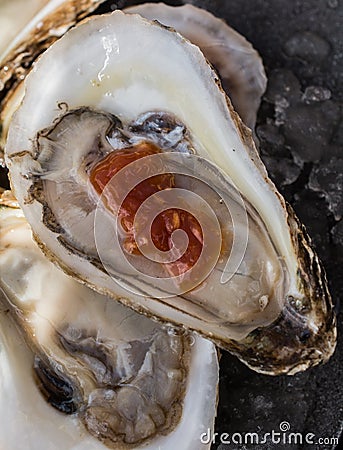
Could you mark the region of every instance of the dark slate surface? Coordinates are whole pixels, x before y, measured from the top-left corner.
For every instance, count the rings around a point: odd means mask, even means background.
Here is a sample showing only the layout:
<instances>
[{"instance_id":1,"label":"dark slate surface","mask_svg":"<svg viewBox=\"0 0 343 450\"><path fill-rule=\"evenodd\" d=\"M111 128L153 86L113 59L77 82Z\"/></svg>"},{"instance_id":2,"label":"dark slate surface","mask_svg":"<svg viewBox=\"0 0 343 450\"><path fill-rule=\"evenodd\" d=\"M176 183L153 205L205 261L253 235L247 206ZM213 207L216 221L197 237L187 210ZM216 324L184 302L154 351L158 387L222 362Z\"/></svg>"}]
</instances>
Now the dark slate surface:
<instances>
[{"instance_id":1,"label":"dark slate surface","mask_svg":"<svg viewBox=\"0 0 343 450\"><path fill-rule=\"evenodd\" d=\"M261 144L261 154L273 180L307 227L327 271L330 287L338 312L343 290L343 203L342 199L343 181L343 144L342 107L343 47L343 0L196 0L188 2L205 8L221 17L251 41L263 58L269 80L268 89L259 112L257 131ZM270 441L264 444L247 445L235 443L221 445L218 436L212 450L241 449L283 449L287 450L308 449L330 450L337 447L330 439L339 437L343 427L343 371L342 312L338 315L339 335L336 353L327 364L292 377L273 377L256 374L230 355L223 352L221 360L220 394L216 433L257 433L260 440L265 432L280 432L280 423L289 422L290 431L302 433L303 441L307 433L317 444L274 444ZM113 8L141 2L106 2ZM184 2L169 1L170 5ZM321 445L319 438L327 438Z\"/></svg>"}]
</instances>

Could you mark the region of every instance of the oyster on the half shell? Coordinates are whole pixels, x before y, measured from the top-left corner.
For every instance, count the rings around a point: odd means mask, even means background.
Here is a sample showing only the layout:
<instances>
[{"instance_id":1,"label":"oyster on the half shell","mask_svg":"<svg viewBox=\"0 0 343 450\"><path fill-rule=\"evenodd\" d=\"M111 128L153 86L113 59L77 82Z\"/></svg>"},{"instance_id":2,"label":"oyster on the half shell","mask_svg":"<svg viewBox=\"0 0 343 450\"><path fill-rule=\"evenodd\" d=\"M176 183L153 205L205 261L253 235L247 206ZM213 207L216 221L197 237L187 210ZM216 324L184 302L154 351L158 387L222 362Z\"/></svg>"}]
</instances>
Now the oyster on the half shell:
<instances>
[{"instance_id":1,"label":"oyster on the half shell","mask_svg":"<svg viewBox=\"0 0 343 450\"><path fill-rule=\"evenodd\" d=\"M136 16L117 11L112 14L88 19L51 46L39 60L26 80L24 98L10 125L6 152L13 188L40 246L50 258L77 279L142 313L162 321L171 322L199 332L237 355L250 366L264 373L292 373L325 360L332 354L335 344L335 320L324 274L303 228L268 178L251 138L251 133L242 123L222 90L217 76L198 49L176 32ZM135 215L150 195L159 201L149 203L139 222L135 222ZM163 213L147 221L148 210L162 204ZM181 238L187 235L188 243L176 239L176 230L182 230ZM187 190L197 195L172 195ZM168 261L160 260L162 252L168 254Z\"/></svg>"},{"instance_id":2,"label":"oyster on the half shell","mask_svg":"<svg viewBox=\"0 0 343 450\"><path fill-rule=\"evenodd\" d=\"M201 434L213 428L217 400L218 364L215 346L208 340L158 324L76 282L55 267L41 252L31 236L31 230L20 209L0 207L0 399L1 424L0 429L0 448L5 449L81 449L130 448L152 450L156 449L173 450L178 447L196 450L210 448L200 441ZM21 337L15 328L14 323L19 327ZM44 401L39 389L48 401Z\"/></svg>"}]
</instances>

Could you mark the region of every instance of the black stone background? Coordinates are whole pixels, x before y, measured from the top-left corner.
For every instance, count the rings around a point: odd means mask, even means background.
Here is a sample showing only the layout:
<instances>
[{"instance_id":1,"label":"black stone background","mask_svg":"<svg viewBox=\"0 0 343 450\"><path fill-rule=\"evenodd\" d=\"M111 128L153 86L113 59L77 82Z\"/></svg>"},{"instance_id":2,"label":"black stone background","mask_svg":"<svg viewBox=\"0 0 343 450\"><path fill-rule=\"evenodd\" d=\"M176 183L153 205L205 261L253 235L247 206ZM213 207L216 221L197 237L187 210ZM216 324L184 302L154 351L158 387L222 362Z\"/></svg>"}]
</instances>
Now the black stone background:
<instances>
[{"instance_id":1,"label":"black stone background","mask_svg":"<svg viewBox=\"0 0 343 450\"><path fill-rule=\"evenodd\" d=\"M314 440L341 436L343 426L343 371L342 312L339 313L339 301L343 292L343 193L343 128L342 124L343 30L343 0L195 0L188 2L204 8L224 19L251 42L263 58L269 82L258 116L257 133L260 140L260 152L272 179L306 226L326 269L330 287L338 314L338 344L335 354L327 364L293 376L265 376L253 372L228 353L221 352L219 401L216 429L218 433L233 433L256 432L261 436L266 432L279 431L279 424L286 420L290 425L290 431L315 434ZM217 439L211 450L242 449L265 450L330 449L339 448L333 444L307 445L261 444L257 445L221 444ZM106 2L106 9L141 3L137 1ZM184 2L166 1L175 5ZM339 447L343 448L342 436Z\"/></svg>"}]
</instances>

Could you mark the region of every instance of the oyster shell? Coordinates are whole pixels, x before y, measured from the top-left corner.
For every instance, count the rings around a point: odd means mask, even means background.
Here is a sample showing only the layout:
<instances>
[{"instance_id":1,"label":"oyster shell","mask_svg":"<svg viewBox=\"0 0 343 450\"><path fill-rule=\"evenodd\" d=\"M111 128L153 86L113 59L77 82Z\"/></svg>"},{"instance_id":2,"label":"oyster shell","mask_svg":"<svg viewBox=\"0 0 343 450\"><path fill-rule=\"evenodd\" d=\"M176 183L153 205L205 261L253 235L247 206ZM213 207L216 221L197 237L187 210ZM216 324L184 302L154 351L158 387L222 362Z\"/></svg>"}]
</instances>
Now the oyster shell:
<instances>
[{"instance_id":1,"label":"oyster shell","mask_svg":"<svg viewBox=\"0 0 343 450\"><path fill-rule=\"evenodd\" d=\"M261 98L266 88L267 81L262 61L260 57L249 42L241 35L230 27L222 20L216 17L209 12L189 4L174 7L161 3L145 3L124 9L125 12L137 14L151 20L157 20L162 24L173 28L200 48L206 57L219 73L223 88L229 96L235 109L244 123L253 131L255 127L257 111L259 107Z\"/></svg>"},{"instance_id":2,"label":"oyster shell","mask_svg":"<svg viewBox=\"0 0 343 450\"><path fill-rule=\"evenodd\" d=\"M200 435L213 427L215 414L218 377L218 364L216 350L213 344L199 337L178 332L170 328L165 328L72 280L45 258L31 237L31 231L20 209L1 207L0 212L0 255L1 287L5 296L0 296L0 410L2 419L0 427L0 447L8 449L12 448L15 434L15 449L90 449L115 448L174 449L182 442L183 447L196 450L209 447L200 443ZM9 315L20 326L21 338L15 329ZM39 388L48 401L57 411L47 404L39 393ZM22 420L21 416L30 416L30 421Z\"/></svg>"},{"instance_id":3,"label":"oyster shell","mask_svg":"<svg viewBox=\"0 0 343 450\"><path fill-rule=\"evenodd\" d=\"M221 88L217 76L198 49L175 32L144 20L135 15L129 16L117 11L111 15L90 19L69 32L42 56L27 79L25 97L11 124L7 146L7 160L15 193L34 231L35 237L46 254L66 271L100 292L104 292L142 313L161 320L183 325L213 339L219 345L235 353L247 364L256 370L267 373L292 373L325 360L332 354L335 344L335 319L323 272L304 230L269 179L253 144L250 131L244 127ZM194 281L181 276L175 284L179 294L161 299L140 275L145 263L140 255L133 256L139 264L134 275L121 265L128 256L112 257L107 245L118 232L111 224L116 220L89 183L89 172L112 152L136 150L142 141L159 148L165 160L187 167L189 177L200 178L218 194L203 192L203 185L196 186L206 203L218 206L216 212L224 238L219 243L219 263L209 275L195 286L191 286ZM223 259L233 256L233 273L229 273ZM220 197L228 205L232 220L222 212ZM243 244L237 255L234 236ZM68 192L65 205L59 202L62 193ZM95 214L97 218L96 243L93 237ZM43 82L46 87L43 96L37 95ZM175 171L175 164L167 169L167 173ZM191 205L185 202L181 209L187 210ZM183 189L190 185L178 180ZM195 204L199 211L204 204ZM154 279L163 278L160 272ZM249 238L245 247L248 227ZM76 80L77 90L71 81Z\"/></svg>"},{"instance_id":4,"label":"oyster shell","mask_svg":"<svg viewBox=\"0 0 343 450\"><path fill-rule=\"evenodd\" d=\"M253 130L255 125L256 113L263 93L266 87L266 77L261 59L257 53L245 39L222 21L202 9L189 5L185 5L181 7L172 7L162 4L153 4L149 3L125 9L129 12L134 12L138 8L137 12L148 17L158 19L166 25L172 26L200 47L210 62L215 65L223 82L223 86L229 93L234 105L244 122ZM0 146L4 148L10 117L20 103L23 95L23 87L22 82L36 59L43 52L56 40L75 24L102 4L105 0L84 0L80 3L73 0L58 0L51 2L36 15L8 47L0 59L0 119L2 126L0 133Z\"/></svg>"},{"instance_id":5,"label":"oyster shell","mask_svg":"<svg viewBox=\"0 0 343 450\"><path fill-rule=\"evenodd\" d=\"M29 14L32 18L33 12L32 5L30 5L30 10L23 14L21 9L21 17L22 23L27 23L24 29L6 46L0 55L0 120L1 124L0 139L0 146L3 149L6 138L8 123L13 112L20 103L23 92L23 87L22 83L32 64L37 57L70 28L83 18L94 11L105 0L51 0L47 2L46 0L41 0L41 3L48 3L29 21ZM15 24L11 23L11 28L15 30L19 30L20 22L16 16ZM19 8L17 2L11 0L11 7ZM2 34L2 42L8 42L7 37ZM0 157L3 157L1 149Z\"/></svg>"},{"instance_id":6,"label":"oyster shell","mask_svg":"<svg viewBox=\"0 0 343 450\"><path fill-rule=\"evenodd\" d=\"M31 0L29 3L25 0L14 1L2 0L0 7L0 28L1 32L0 51L0 55L5 51L7 47L11 42L39 10L46 4L48 0ZM17 13L20 8L20 14Z\"/></svg>"}]
</instances>

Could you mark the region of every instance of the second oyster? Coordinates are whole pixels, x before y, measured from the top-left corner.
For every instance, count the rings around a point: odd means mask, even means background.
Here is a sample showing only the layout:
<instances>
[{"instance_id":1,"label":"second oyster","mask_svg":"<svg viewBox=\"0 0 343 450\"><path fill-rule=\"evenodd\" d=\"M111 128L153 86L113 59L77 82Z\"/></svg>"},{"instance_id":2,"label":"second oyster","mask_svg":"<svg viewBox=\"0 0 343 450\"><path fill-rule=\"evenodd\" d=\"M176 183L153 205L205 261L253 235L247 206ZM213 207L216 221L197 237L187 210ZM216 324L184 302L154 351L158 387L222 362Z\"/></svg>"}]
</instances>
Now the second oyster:
<instances>
[{"instance_id":1,"label":"second oyster","mask_svg":"<svg viewBox=\"0 0 343 450\"><path fill-rule=\"evenodd\" d=\"M200 435L208 429L213 429L217 398L218 368L217 353L213 344L199 337L161 326L72 280L45 258L32 239L30 228L19 209L0 207L0 214L0 393L0 447L8 450L73 449L78 448L100 450L108 447L118 449L173 450L178 447L196 450L209 448L200 442ZM10 319L14 319L21 331L21 339ZM39 394L39 388L47 402Z\"/></svg>"}]
</instances>

